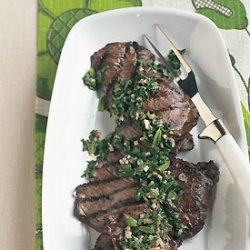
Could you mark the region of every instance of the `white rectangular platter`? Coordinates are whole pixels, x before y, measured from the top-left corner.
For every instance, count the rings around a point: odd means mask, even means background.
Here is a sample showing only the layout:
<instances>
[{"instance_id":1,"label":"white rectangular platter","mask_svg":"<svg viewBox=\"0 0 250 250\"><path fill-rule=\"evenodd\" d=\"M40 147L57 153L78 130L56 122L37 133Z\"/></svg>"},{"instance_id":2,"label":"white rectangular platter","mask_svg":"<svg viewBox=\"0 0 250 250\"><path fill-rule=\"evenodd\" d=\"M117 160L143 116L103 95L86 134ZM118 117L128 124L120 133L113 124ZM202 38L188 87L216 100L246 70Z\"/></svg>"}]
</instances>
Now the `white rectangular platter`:
<instances>
[{"instance_id":1,"label":"white rectangular platter","mask_svg":"<svg viewBox=\"0 0 250 250\"><path fill-rule=\"evenodd\" d=\"M92 248L95 240L93 234L73 216L74 199L73 194L74 188L85 181L81 176L88 159L87 154L82 152L81 138L86 138L92 129L98 129L105 133L111 130L112 122L106 113L97 112L98 99L96 93L83 86L82 77L90 66L90 55L110 42L136 41L145 46L142 34L146 33L154 40L163 51L167 52L167 46L163 44L155 31L154 24L159 23L167 32L180 49L186 48L186 56L197 77L199 91L204 99L218 117L221 117L242 149L246 152L246 141L239 98L229 59L225 45L215 25L203 16L185 12L160 8L149 8L139 7L137 8L122 9L93 15L82 20L73 27L65 43L59 64L55 82L49 115L46 139L44 162L42 207L43 215L43 238L45 250L86 250ZM213 206L206 224L202 231L192 239L187 241L181 246L179 250L245 250L250 249L247 217L233 181L224 163L218 155L214 146L211 141L201 141L196 138L205 126L200 120L197 127L192 130L195 140L195 149L181 156L193 162L214 160L219 165L221 174L217 188Z\"/></svg>"}]
</instances>

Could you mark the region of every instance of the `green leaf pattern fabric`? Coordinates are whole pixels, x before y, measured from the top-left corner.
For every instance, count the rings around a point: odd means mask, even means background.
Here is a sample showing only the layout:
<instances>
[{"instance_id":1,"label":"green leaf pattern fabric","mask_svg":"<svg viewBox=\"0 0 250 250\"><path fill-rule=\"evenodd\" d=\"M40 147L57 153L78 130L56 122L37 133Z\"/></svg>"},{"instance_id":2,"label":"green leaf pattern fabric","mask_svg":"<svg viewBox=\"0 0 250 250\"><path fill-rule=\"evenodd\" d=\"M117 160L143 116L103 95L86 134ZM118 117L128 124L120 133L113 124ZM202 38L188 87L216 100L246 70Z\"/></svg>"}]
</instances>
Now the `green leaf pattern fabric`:
<instances>
[{"instance_id":1,"label":"green leaf pattern fabric","mask_svg":"<svg viewBox=\"0 0 250 250\"><path fill-rule=\"evenodd\" d=\"M81 19L99 12L120 8L146 5L151 6L155 6L172 7L182 9L186 9L206 16L212 20L220 29L227 30L240 30L244 31L250 42L250 34L248 27L247 9L242 1L238 0L179 0L173 1L151 0L109 0L105 1L101 0L39 0L38 5L38 32L37 55L37 97L50 101L53 89L53 85L56 71L62 48L66 38L72 27ZM42 229L41 202L42 186L43 158L46 130L47 118L38 114L36 116L35 146L36 192L36 250L43 250L42 237ZM243 75L236 59L229 51L229 55L231 60L233 69L240 80L247 97L247 104L242 104L242 108L248 140L248 145L250 145L250 117L249 113L250 107L250 71L247 78Z\"/></svg>"}]
</instances>

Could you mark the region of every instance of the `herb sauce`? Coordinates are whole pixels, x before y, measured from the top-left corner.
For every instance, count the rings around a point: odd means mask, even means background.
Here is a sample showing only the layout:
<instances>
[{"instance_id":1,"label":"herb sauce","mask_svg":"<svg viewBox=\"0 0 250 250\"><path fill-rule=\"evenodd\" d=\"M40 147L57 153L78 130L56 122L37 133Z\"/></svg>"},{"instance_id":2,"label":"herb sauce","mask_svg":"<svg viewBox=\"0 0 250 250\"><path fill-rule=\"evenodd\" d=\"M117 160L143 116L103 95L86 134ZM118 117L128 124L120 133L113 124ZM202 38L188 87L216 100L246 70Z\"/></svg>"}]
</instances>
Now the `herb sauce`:
<instances>
[{"instance_id":1,"label":"herb sauce","mask_svg":"<svg viewBox=\"0 0 250 250\"><path fill-rule=\"evenodd\" d=\"M153 113L147 112L142 112L143 105L148 98L158 90L158 84L157 79L154 75L150 76L146 73L149 71L156 73L158 72L171 80L168 71L160 65L146 65L141 61L136 64L136 74L132 79L125 81L118 81L115 85L112 97L112 105L109 111L116 119L118 125L126 118L130 118L131 122L138 126L142 132L142 136L137 141L127 140L123 137L116 134L116 130L105 138L101 140L99 131L93 130L87 140L82 140L83 146L83 150L96 157L95 161L89 161L83 176L91 177L98 165L98 161L106 159L109 153L115 150L119 150L124 157L119 160L121 177L133 178L135 181L140 183L140 187L137 192L136 197L137 201L146 201L151 210L148 214L142 213L138 219L130 217L126 220L123 238L120 243L123 249L146 249L161 246L172 238L176 239L181 238L185 235L185 231L174 209L179 196L183 190L181 186L177 183L171 174L169 156L175 145L174 140L169 137L169 129L162 119ZM106 68L96 73L92 67L83 78L85 84L92 90L97 90L101 85L101 80ZM180 65L173 53L169 53L168 59L179 74ZM107 107L104 96L100 101L98 109L103 110ZM150 146L146 149L140 146L141 141L148 142Z\"/></svg>"}]
</instances>

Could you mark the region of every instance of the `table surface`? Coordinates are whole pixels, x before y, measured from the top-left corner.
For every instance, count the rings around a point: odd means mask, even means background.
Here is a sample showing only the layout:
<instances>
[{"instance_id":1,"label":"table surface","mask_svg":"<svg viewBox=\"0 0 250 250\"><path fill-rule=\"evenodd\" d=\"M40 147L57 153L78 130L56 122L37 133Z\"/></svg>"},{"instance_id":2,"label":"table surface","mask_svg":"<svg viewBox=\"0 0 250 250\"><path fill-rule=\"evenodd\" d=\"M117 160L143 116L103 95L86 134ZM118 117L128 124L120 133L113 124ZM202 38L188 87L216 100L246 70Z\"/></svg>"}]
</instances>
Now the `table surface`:
<instances>
[{"instance_id":1,"label":"table surface","mask_svg":"<svg viewBox=\"0 0 250 250\"><path fill-rule=\"evenodd\" d=\"M0 0L1 7L0 12L0 91L1 95L0 100L0 185L0 216L1 220L0 233L0 249L9 250L24 250L35 249L35 241L34 237L35 227L35 207L34 168L34 119L36 79L36 46L37 2L33 0L24 0L20 1L10 0L6 1Z\"/></svg>"}]
</instances>

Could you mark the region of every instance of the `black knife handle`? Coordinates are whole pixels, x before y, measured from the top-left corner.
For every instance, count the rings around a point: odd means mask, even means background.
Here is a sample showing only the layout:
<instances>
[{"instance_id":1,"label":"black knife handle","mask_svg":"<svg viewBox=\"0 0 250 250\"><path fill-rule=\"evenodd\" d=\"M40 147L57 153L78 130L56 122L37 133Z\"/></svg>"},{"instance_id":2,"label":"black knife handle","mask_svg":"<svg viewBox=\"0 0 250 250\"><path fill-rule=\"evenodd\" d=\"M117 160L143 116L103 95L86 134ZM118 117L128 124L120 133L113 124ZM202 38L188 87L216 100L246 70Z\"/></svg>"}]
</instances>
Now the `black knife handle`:
<instances>
[{"instance_id":1,"label":"black knife handle","mask_svg":"<svg viewBox=\"0 0 250 250\"><path fill-rule=\"evenodd\" d=\"M178 84L189 97L191 98L196 94L198 93L198 90L195 77L194 73L191 71L185 79L180 79L178 83Z\"/></svg>"}]
</instances>

